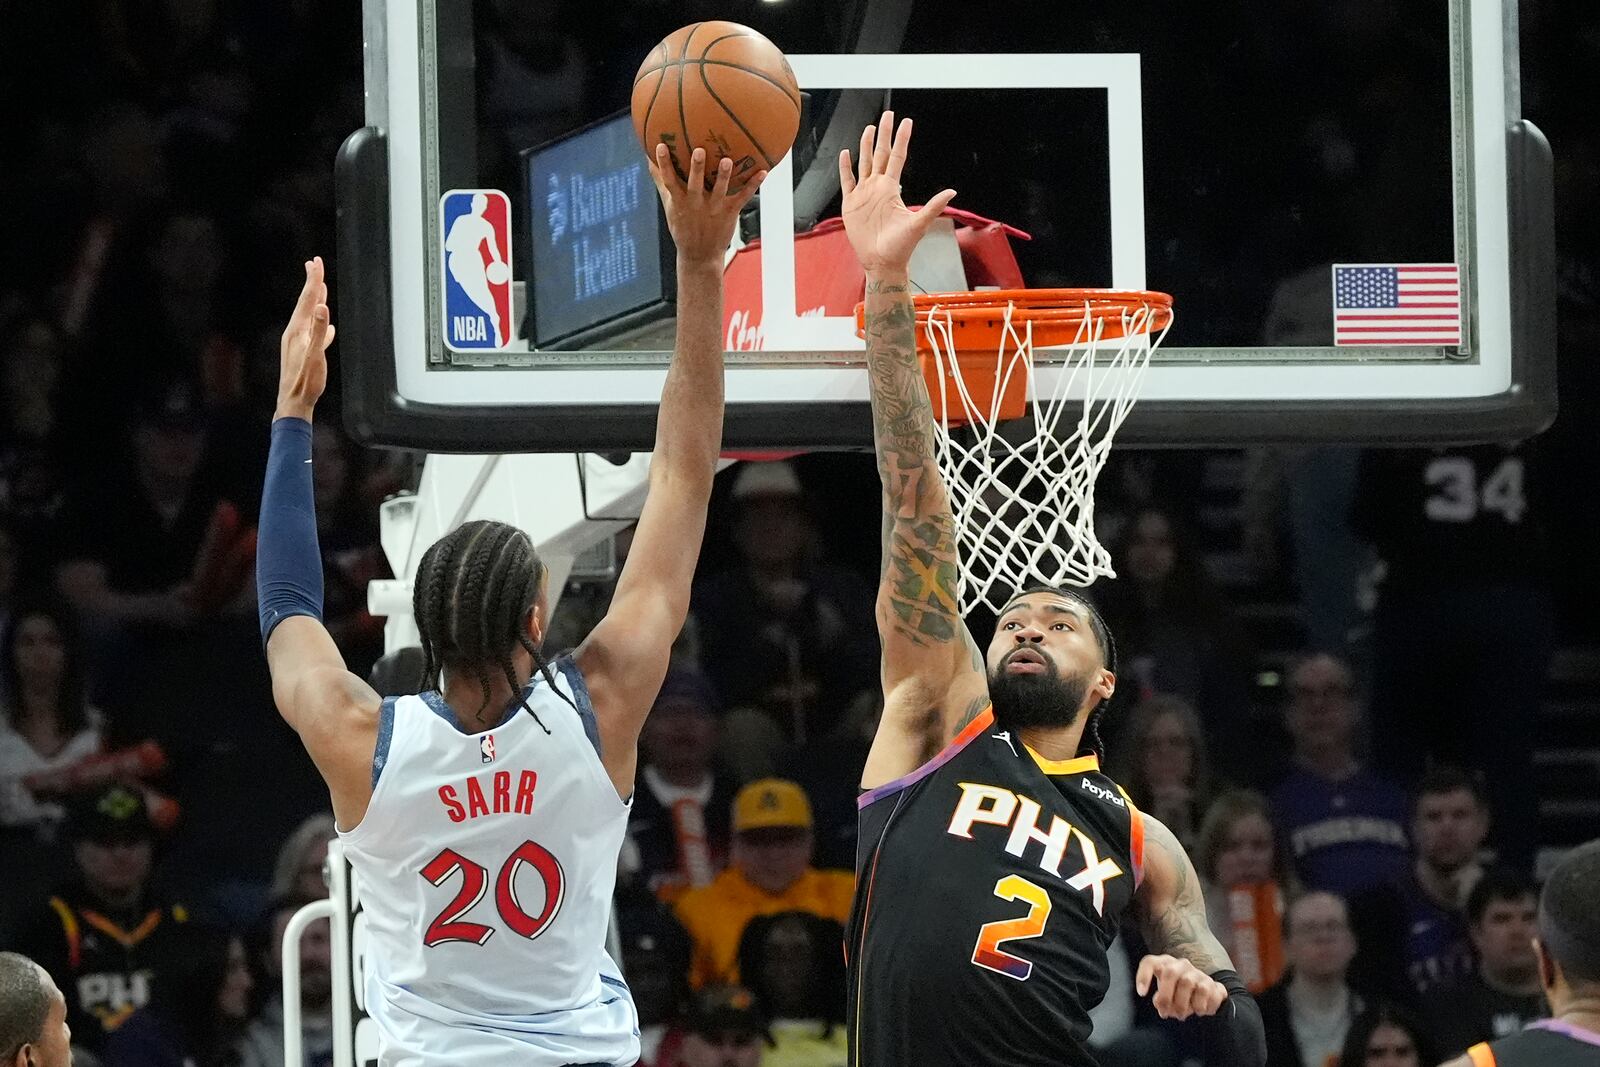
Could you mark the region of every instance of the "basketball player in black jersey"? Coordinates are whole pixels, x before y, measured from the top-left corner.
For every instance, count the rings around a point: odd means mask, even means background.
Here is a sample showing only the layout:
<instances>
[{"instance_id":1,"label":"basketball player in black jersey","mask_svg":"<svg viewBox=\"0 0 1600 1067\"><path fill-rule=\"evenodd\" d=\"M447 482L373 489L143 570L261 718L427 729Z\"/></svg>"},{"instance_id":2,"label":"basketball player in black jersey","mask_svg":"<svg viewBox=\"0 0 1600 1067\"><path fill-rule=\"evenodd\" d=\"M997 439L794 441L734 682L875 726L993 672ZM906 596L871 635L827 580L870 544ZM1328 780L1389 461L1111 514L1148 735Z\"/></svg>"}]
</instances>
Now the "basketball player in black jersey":
<instances>
[{"instance_id":1,"label":"basketball player in black jersey","mask_svg":"<svg viewBox=\"0 0 1600 1067\"><path fill-rule=\"evenodd\" d=\"M1541 893L1537 937L1534 943L1541 981L1553 1017L1529 1024L1524 1030L1489 1043L1476 1045L1443 1067L1600 1067L1600 839L1573 850L1558 863Z\"/></svg>"},{"instance_id":2,"label":"basketball player in black jersey","mask_svg":"<svg viewBox=\"0 0 1600 1067\"><path fill-rule=\"evenodd\" d=\"M945 1064L1016 1067L1091 1066L1089 1010L1104 996L1109 979L1106 954L1124 912L1133 907L1152 952L1137 967L1136 987L1165 1018L1203 1017L1210 1063L1257 1067L1266 1061L1260 1014L1207 925L1198 877L1172 833L1138 810L1100 769L1098 718L1115 685L1113 639L1090 604L1071 591L1045 589L1021 591L1001 613L987 657L978 651L957 611L957 533L934 453L933 416L916 351L907 268L911 250L955 193L945 189L915 213L905 207L898 188L912 125L887 114L863 133L858 168L846 150L839 159L847 234L866 273L866 339L877 457L885 495L884 570L876 608L883 645L884 713L863 774L857 896L848 937L851 1063L863 1067Z\"/></svg>"}]
</instances>

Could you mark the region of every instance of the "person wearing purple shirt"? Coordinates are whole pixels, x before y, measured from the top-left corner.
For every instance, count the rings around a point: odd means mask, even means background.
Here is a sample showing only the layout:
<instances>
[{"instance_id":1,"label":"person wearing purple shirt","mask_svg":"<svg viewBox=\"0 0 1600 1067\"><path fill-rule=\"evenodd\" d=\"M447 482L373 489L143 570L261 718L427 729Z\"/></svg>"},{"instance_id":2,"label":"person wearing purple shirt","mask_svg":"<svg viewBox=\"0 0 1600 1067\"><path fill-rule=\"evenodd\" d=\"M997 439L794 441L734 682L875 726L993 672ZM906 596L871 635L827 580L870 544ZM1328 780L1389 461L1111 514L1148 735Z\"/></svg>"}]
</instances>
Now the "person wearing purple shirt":
<instances>
[{"instance_id":1,"label":"person wearing purple shirt","mask_svg":"<svg viewBox=\"0 0 1600 1067\"><path fill-rule=\"evenodd\" d=\"M1271 801L1277 826L1301 883L1308 889L1326 891L1348 898L1380 885L1399 883L1406 875L1410 861L1406 829L1408 803L1403 789L1363 768L1354 751L1359 712L1349 665L1331 654L1319 653L1297 661L1290 670L1286 725L1292 741L1295 766L1272 792Z\"/></svg>"}]
</instances>

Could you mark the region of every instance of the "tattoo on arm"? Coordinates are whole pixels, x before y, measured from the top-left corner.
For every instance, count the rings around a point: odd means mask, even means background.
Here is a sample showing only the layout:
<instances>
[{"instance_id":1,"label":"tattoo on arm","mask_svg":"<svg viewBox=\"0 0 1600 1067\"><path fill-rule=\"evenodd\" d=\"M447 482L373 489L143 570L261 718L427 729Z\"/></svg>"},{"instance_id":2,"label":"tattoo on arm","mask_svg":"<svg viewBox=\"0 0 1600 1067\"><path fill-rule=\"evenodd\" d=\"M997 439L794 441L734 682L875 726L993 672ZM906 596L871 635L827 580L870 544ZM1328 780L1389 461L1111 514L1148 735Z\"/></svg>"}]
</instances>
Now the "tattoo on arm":
<instances>
[{"instance_id":1,"label":"tattoo on arm","mask_svg":"<svg viewBox=\"0 0 1600 1067\"><path fill-rule=\"evenodd\" d=\"M883 580L897 633L918 645L944 644L967 636L957 605L958 557L955 524L935 459L932 411L915 346L915 319L907 285L868 280L865 325L876 453L884 493Z\"/></svg>"},{"instance_id":2,"label":"tattoo on arm","mask_svg":"<svg viewBox=\"0 0 1600 1067\"><path fill-rule=\"evenodd\" d=\"M1137 814L1145 820L1147 846L1154 846L1158 854L1150 857L1170 869L1171 891L1141 904L1142 929L1150 950L1187 960L1207 974L1233 967L1226 951L1209 929L1204 899L1198 877L1181 845L1168 829L1157 820Z\"/></svg>"},{"instance_id":3,"label":"tattoo on arm","mask_svg":"<svg viewBox=\"0 0 1600 1067\"><path fill-rule=\"evenodd\" d=\"M985 694L974 699L963 713L956 725L956 732L958 733L969 725L990 706L991 701L986 692Z\"/></svg>"}]
</instances>

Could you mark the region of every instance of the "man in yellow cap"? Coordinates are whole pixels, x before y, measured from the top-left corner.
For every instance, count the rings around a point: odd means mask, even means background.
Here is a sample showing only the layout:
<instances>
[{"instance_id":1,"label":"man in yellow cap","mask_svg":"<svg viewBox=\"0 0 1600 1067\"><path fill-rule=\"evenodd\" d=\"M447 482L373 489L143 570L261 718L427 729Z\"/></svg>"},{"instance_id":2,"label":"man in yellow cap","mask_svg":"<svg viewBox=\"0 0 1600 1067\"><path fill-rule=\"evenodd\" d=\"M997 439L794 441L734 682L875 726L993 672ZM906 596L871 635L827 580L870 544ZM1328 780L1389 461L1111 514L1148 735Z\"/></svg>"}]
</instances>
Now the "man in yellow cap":
<instances>
[{"instance_id":1,"label":"man in yellow cap","mask_svg":"<svg viewBox=\"0 0 1600 1067\"><path fill-rule=\"evenodd\" d=\"M791 781L772 778L755 781L742 788L734 799L732 821L733 843L731 864L708 885L688 891L676 901L676 912L694 941L691 983L696 987L737 981L737 955L740 938L748 922L755 917L786 911L806 911L842 923L848 918L855 881L851 872L817 869L811 866L813 842L811 805L802 788Z\"/></svg>"}]
</instances>

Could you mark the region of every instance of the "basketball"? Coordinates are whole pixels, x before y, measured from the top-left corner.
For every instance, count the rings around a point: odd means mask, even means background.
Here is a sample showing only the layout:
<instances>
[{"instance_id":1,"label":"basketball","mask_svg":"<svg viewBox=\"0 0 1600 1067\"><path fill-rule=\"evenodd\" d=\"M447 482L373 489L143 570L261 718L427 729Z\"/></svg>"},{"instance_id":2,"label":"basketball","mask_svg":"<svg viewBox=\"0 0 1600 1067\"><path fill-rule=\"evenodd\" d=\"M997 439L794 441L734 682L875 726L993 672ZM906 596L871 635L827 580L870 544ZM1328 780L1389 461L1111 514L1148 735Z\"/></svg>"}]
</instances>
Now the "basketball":
<instances>
[{"instance_id":1,"label":"basketball","mask_svg":"<svg viewBox=\"0 0 1600 1067\"><path fill-rule=\"evenodd\" d=\"M703 147L707 152L706 172L709 183L724 155L734 161L730 189L740 189L755 173L772 168L789 152L798 130L802 98L794 75L783 53L765 36L743 25L723 20L693 23L672 33L651 50L638 71L632 93L632 115L636 133L647 154L653 158L656 144L667 144L677 173L686 180L693 148Z\"/></svg>"},{"instance_id":2,"label":"basketball","mask_svg":"<svg viewBox=\"0 0 1600 1067\"><path fill-rule=\"evenodd\" d=\"M486 277L489 283L496 285L502 284L509 278L509 268L505 263L499 262L489 263L486 269Z\"/></svg>"}]
</instances>

